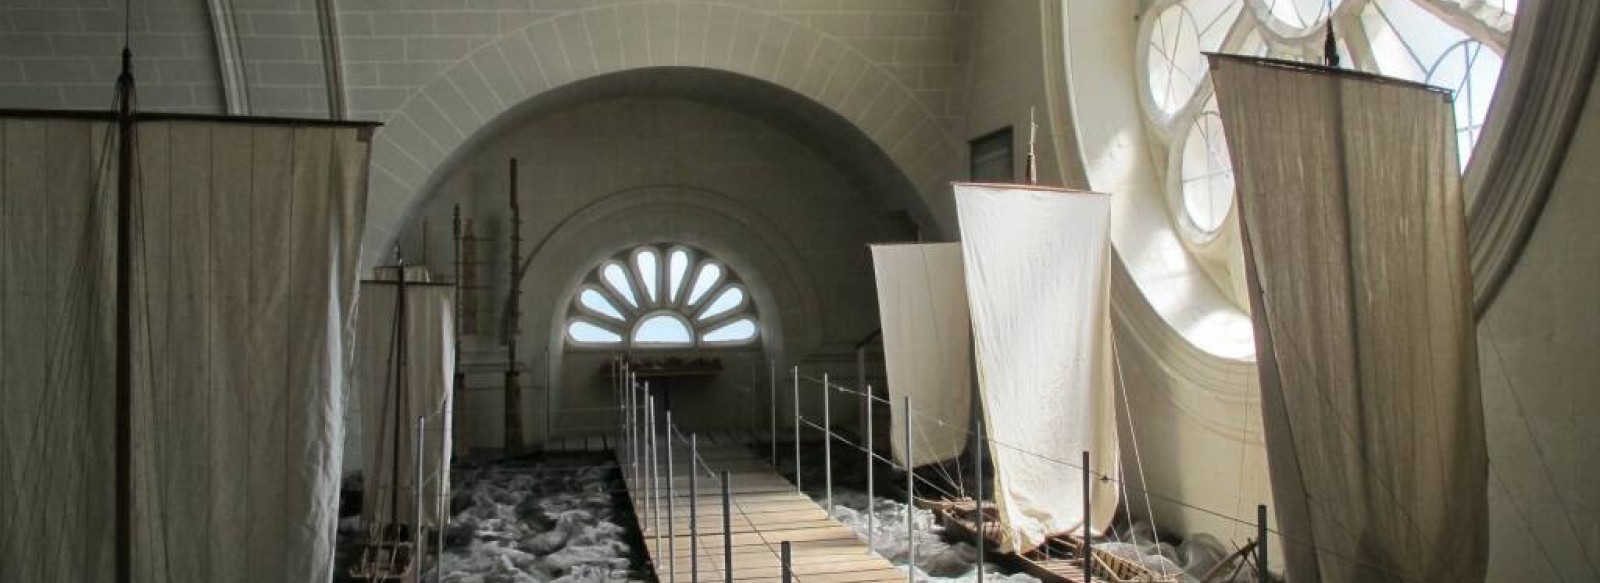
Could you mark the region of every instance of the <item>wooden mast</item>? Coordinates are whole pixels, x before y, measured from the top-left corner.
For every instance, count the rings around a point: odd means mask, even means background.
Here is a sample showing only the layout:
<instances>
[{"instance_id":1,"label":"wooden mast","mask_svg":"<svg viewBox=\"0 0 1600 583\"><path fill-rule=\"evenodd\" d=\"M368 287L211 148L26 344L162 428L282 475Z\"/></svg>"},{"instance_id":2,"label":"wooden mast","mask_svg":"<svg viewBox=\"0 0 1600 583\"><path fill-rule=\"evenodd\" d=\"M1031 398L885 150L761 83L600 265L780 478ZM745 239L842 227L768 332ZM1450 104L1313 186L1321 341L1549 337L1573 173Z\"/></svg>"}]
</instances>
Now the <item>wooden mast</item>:
<instances>
[{"instance_id":1,"label":"wooden mast","mask_svg":"<svg viewBox=\"0 0 1600 583\"><path fill-rule=\"evenodd\" d=\"M505 415L504 448L509 453L520 451L522 445L521 400L517 354L520 284L519 275L521 236L520 206L518 200L518 162L513 157L510 161L508 194L511 214L509 281L509 291L504 328L504 333L507 346L507 361L505 373Z\"/></svg>"},{"instance_id":2,"label":"wooden mast","mask_svg":"<svg viewBox=\"0 0 1600 583\"><path fill-rule=\"evenodd\" d=\"M134 119L133 106L134 80L131 69L131 49L125 46L122 52L121 72L117 81L118 114L117 118L119 137L117 191L118 199L116 273L117 295L116 299L115 430L115 555L114 564L115 580L121 583L131 583L132 538L131 533L132 505L131 430L132 400L132 377L131 248L132 232Z\"/></svg>"},{"instance_id":3,"label":"wooden mast","mask_svg":"<svg viewBox=\"0 0 1600 583\"><path fill-rule=\"evenodd\" d=\"M454 266L454 288L455 296L453 300L454 313L453 376L453 403L459 404L463 402L465 375L461 360L461 338L465 329L464 319L465 307L464 297L467 292L464 277L463 251L464 247L462 225L460 213L460 204L455 204L453 211Z\"/></svg>"}]
</instances>

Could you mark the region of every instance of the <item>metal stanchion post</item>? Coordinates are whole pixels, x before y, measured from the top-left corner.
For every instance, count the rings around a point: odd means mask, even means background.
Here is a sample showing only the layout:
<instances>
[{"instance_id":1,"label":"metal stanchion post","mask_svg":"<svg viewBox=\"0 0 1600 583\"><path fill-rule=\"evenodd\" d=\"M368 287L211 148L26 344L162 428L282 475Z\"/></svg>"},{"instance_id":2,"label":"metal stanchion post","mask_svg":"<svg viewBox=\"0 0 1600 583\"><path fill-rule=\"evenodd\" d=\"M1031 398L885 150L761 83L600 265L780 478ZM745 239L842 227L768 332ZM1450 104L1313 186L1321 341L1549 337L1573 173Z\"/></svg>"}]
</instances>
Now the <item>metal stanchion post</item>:
<instances>
[{"instance_id":1,"label":"metal stanchion post","mask_svg":"<svg viewBox=\"0 0 1600 583\"><path fill-rule=\"evenodd\" d=\"M915 483L912 432L912 426L913 420L910 396L905 396L904 401L906 468L907 473L906 494L907 498L905 515L908 529L908 582L915 583L916 559L916 548L914 512L914 487Z\"/></svg>"},{"instance_id":2,"label":"metal stanchion post","mask_svg":"<svg viewBox=\"0 0 1600 583\"><path fill-rule=\"evenodd\" d=\"M734 579L733 572L733 551L731 527L731 498L730 475L727 470L720 473L722 496L723 541L724 551L724 563L723 567L725 583L733 583Z\"/></svg>"},{"instance_id":3,"label":"metal stanchion post","mask_svg":"<svg viewBox=\"0 0 1600 583\"><path fill-rule=\"evenodd\" d=\"M793 575L792 566L792 550L790 541L784 540L780 544L781 578L782 583L791 583Z\"/></svg>"},{"instance_id":4,"label":"metal stanchion post","mask_svg":"<svg viewBox=\"0 0 1600 583\"><path fill-rule=\"evenodd\" d=\"M874 533L875 511L874 484L874 472L873 467L875 463L873 443L873 426L871 386L867 384L865 395L866 431L865 441L867 453L866 479L867 517L867 531L868 553L873 552L875 537Z\"/></svg>"},{"instance_id":5,"label":"metal stanchion post","mask_svg":"<svg viewBox=\"0 0 1600 583\"><path fill-rule=\"evenodd\" d=\"M423 544L424 470L425 416L418 416L415 425L416 436L413 475L413 485L415 504L412 527L413 543L413 553L418 557L422 556ZM420 573L420 559L417 569Z\"/></svg>"},{"instance_id":6,"label":"metal stanchion post","mask_svg":"<svg viewBox=\"0 0 1600 583\"><path fill-rule=\"evenodd\" d=\"M697 434L690 434L690 468L689 478L690 500L689 506L690 538L690 557L691 583L698 583L698 548L699 544L698 531L698 496L697 481L698 469L697 465L698 461Z\"/></svg>"},{"instance_id":7,"label":"metal stanchion post","mask_svg":"<svg viewBox=\"0 0 1600 583\"><path fill-rule=\"evenodd\" d=\"M977 436L977 441L974 447L976 483L974 496L976 513L976 530L978 534L976 538L977 551L976 578L977 583L983 583L984 578L985 532L985 522L983 502L983 454L986 447L981 412L976 422Z\"/></svg>"},{"instance_id":8,"label":"metal stanchion post","mask_svg":"<svg viewBox=\"0 0 1600 583\"><path fill-rule=\"evenodd\" d=\"M449 484L446 478L446 466L440 468L436 489L438 495L435 499L436 508L435 513L434 583L440 583L442 579L442 561L445 529L448 524L448 488ZM441 430L439 460L444 460L449 453L449 446L444 436L448 435L448 430ZM441 418L441 423L448 421L452 418L448 413Z\"/></svg>"},{"instance_id":9,"label":"metal stanchion post","mask_svg":"<svg viewBox=\"0 0 1600 583\"><path fill-rule=\"evenodd\" d=\"M793 371L794 384L793 389L793 409L794 419L793 423L795 484L797 493L803 493L801 478L801 462L800 429L801 419L799 385L800 381L798 366L794 366Z\"/></svg>"},{"instance_id":10,"label":"metal stanchion post","mask_svg":"<svg viewBox=\"0 0 1600 583\"><path fill-rule=\"evenodd\" d=\"M545 396L544 427L544 447L549 449L553 430L553 417L552 413L554 384L551 380L549 364L549 354L547 349L541 358L544 365L544 372L546 380L544 388Z\"/></svg>"},{"instance_id":11,"label":"metal stanchion post","mask_svg":"<svg viewBox=\"0 0 1600 583\"><path fill-rule=\"evenodd\" d=\"M770 439L769 444L770 448L771 462L775 468L778 463L777 452L776 433L777 423L776 419L777 413L777 406L776 401L777 397L776 380L776 364L775 359L769 359L769 405Z\"/></svg>"},{"instance_id":12,"label":"metal stanchion post","mask_svg":"<svg viewBox=\"0 0 1600 583\"><path fill-rule=\"evenodd\" d=\"M831 430L831 394L832 388L829 382L829 374L823 373L823 398L824 412L823 435L824 439L826 510L831 519L833 512L831 448L832 437Z\"/></svg>"},{"instance_id":13,"label":"metal stanchion post","mask_svg":"<svg viewBox=\"0 0 1600 583\"><path fill-rule=\"evenodd\" d=\"M1268 583L1270 579L1270 573L1268 567L1268 545L1267 540L1268 528L1267 505L1258 505L1257 512L1257 545L1256 549L1257 559L1257 578L1259 583Z\"/></svg>"},{"instance_id":14,"label":"metal stanchion post","mask_svg":"<svg viewBox=\"0 0 1600 583\"><path fill-rule=\"evenodd\" d=\"M647 382L642 388L642 402L645 406L644 413L644 449L642 453L646 456L644 461L645 467L644 489L643 494L645 503L647 530L654 531L655 524L655 505L654 488L656 487L655 451L654 413L653 396L649 392Z\"/></svg>"},{"instance_id":15,"label":"metal stanchion post","mask_svg":"<svg viewBox=\"0 0 1600 583\"><path fill-rule=\"evenodd\" d=\"M636 499L640 481L642 477L640 470L641 432L640 431L640 408L638 400L638 387L630 370L626 382L626 389L630 405L629 416L630 444L630 469L633 475Z\"/></svg>"},{"instance_id":16,"label":"metal stanchion post","mask_svg":"<svg viewBox=\"0 0 1600 583\"><path fill-rule=\"evenodd\" d=\"M666 457L667 461L666 480L666 495L668 559L668 566L669 570L668 583L675 583L675 533L674 510L675 477L673 452L674 446L672 414L669 409L665 412L666 420Z\"/></svg>"},{"instance_id":17,"label":"metal stanchion post","mask_svg":"<svg viewBox=\"0 0 1600 583\"><path fill-rule=\"evenodd\" d=\"M1083 523L1082 560L1085 583L1091 583L1093 579L1092 532L1091 511L1091 489L1090 456L1089 452L1085 451L1081 454L1083 490Z\"/></svg>"},{"instance_id":18,"label":"metal stanchion post","mask_svg":"<svg viewBox=\"0 0 1600 583\"><path fill-rule=\"evenodd\" d=\"M661 530L660 517L661 513L659 493L660 487L660 470L658 454L659 446L659 436L655 423L654 395L649 393L649 384L645 383L647 397L648 411L650 421L648 425L650 466L651 470L649 491L650 498L651 522L655 540L655 551L659 552L661 548Z\"/></svg>"}]
</instances>

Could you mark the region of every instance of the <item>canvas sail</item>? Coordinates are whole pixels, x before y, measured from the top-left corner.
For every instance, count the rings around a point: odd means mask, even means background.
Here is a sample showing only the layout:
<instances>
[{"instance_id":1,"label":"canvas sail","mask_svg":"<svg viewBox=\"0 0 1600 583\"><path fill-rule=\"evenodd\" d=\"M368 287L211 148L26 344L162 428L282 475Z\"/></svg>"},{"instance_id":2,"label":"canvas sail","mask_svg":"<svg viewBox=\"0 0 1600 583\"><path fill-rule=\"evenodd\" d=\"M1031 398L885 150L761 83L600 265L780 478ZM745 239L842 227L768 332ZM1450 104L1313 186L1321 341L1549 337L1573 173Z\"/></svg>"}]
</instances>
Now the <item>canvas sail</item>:
<instances>
[{"instance_id":1,"label":"canvas sail","mask_svg":"<svg viewBox=\"0 0 1600 583\"><path fill-rule=\"evenodd\" d=\"M138 122L132 250L132 362L133 566L136 579L151 581L324 581L331 575L341 448L342 410L360 232L364 220L369 127L172 118ZM0 114L3 131L0 212L5 298L0 303L0 409L5 443L0 461L0 523L7 524L0 550L0 581L107 581L112 577L114 336L115 178L115 123L110 117Z\"/></svg>"},{"instance_id":2,"label":"canvas sail","mask_svg":"<svg viewBox=\"0 0 1600 583\"><path fill-rule=\"evenodd\" d=\"M116 288L114 270L114 176L98 167L114 124L102 121L0 115L0 526L0 581L108 581L111 576L113 511L114 346L112 339Z\"/></svg>"},{"instance_id":3,"label":"canvas sail","mask_svg":"<svg viewBox=\"0 0 1600 583\"><path fill-rule=\"evenodd\" d=\"M448 501L442 499L441 485L447 492L454 368L453 287L428 283L432 278L425 267L405 267L407 284L405 329L396 331L397 268L378 269L377 280L361 283L357 325L356 358L353 383L358 397L351 400L358 428L361 457L357 464L363 472L363 518L365 523L390 522L413 524L415 498L415 418L424 415L424 524L433 527ZM397 395L391 360L396 333L405 335L406 380L404 397ZM400 419L398 444L395 439L395 418ZM390 514L391 501L397 502L399 513ZM399 488L392 489L397 470Z\"/></svg>"},{"instance_id":4,"label":"canvas sail","mask_svg":"<svg viewBox=\"0 0 1600 583\"><path fill-rule=\"evenodd\" d=\"M1119 476L1109 312L1110 204L1108 195L1017 185L958 184L954 185L985 425L995 471L994 498L1014 550L1030 550L1052 534L1083 530L1084 516L1080 452L1090 452L1092 471L1115 478ZM1090 531L1104 531L1119 501L1116 481L1093 480Z\"/></svg>"},{"instance_id":5,"label":"canvas sail","mask_svg":"<svg viewBox=\"0 0 1600 583\"><path fill-rule=\"evenodd\" d=\"M1486 455L1452 108L1447 94L1420 86L1292 64L1222 56L1212 58L1214 80L1238 185L1275 513L1284 535L1287 577L1294 581L1482 581L1487 547Z\"/></svg>"},{"instance_id":6,"label":"canvas sail","mask_svg":"<svg viewBox=\"0 0 1600 583\"><path fill-rule=\"evenodd\" d=\"M959 243L933 243L923 244L873 245L872 250L884 347L891 416L892 454L897 462L917 466L945 461L961 455L967 442L970 419L971 383L971 330ZM913 459L908 460L904 442L906 413L902 404L908 396L917 415L913 420Z\"/></svg>"}]
</instances>

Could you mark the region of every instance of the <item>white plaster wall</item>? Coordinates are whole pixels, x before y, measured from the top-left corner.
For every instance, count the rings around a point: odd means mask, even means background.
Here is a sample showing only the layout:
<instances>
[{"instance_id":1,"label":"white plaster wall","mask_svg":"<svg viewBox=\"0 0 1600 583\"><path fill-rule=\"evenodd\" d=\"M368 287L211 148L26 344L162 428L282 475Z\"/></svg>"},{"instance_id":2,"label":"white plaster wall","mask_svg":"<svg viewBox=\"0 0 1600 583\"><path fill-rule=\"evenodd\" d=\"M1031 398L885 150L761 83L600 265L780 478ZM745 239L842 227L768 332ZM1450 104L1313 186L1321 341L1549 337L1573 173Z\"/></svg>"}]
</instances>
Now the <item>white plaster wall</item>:
<instances>
[{"instance_id":1,"label":"white plaster wall","mask_svg":"<svg viewBox=\"0 0 1600 583\"><path fill-rule=\"evenodd\" d=\"M841 115L887 154L919 190L940 227L953 227L953 213L945 184L960 166L960 152L950 134L952 103L965 105L953 66L961 65L963 39L945 36L946 29L960 30L960 5L952 0L877 0L845 3L838 0L768 0L752 2L705 2L682 0L536 2L450 24L478 32L441 32L446 12L424 7L405 20L377 9L388 7L377 0L342 3L341 26L352 31L361 25L360 6L370 6L372 67L361 65L356 36L347 37L351 106L363 116L380 119L388 124L374 143L373 201L369 214L369 248L381 248L405 223L440 168L483 128L518 104L556 88L610 73L662 66L690 67L731 72L785 87ZM888 25L880 12L921 26ZM357 85L360 78L375 84Z\"/></svg>"},{"instance_id":2,"label":"white plaster wall","mask_svg":"<svg viewBox=\"0 0 1600 583\"><path fill-rule=\"evenodd\" d=\"M878 326L868 244L873 241L903 239L910 234L903 219L882 214L875 200L801 141L758 118L688 99L639 96L591 101L507 124L448 171L418 216L429 224L430 255L437 269L449 270L451 206L462 203L464 217L475 218L481 236L504 237L507 160L514 155L520 160L525 247L530 250L548 235L549 241L534 256L524 285L521 351L536 368L532 382L542 386L524 397L529 442L543 434L543 385L555 377L556 434L610 420L600 413L566 414L561 412L610 404L610 385L595 375L610 354L567 350L559 341L560 325L576 287L600 260L641 243L680 242L699 247L727 262L750 286L762 319L765 353L736 350L706 351L722 358L726 371L718 382L700 386L680 381L674 402L679 421L689 427L747 426L752 405L760 411L760 427L766 427L767 357L780 357L779 368L800 363L810 376L842 359L844 349ZM503 436L499 380L488 374L469 398L464 436L476 447L497 447ZM489 310L505 293L504 261L495 258L485 279L492 288L478 299ZM493 355L499 347L487 333L470 340L480 354ZM411 230L406 245L415 249L421 232ZM500 318L493 311L483 314L488 327ZM485 252L501 257L506 249L497 244ZM756 376L755 403L746 391ZM821 406L808 398L807 416ZM555 358L548 370L543 363L546 353ZM847 411L838 422L851 422Z\"/></svg>"},{"instance_id":3,"label":"white plaster wall","mask_svg":"<svg viewBox=\"0 0 1600 583\"><path fill-rule=\"evenodd\" d=\"M123 47L125 18L123 3L106 0L6 0L0 3L0 108L58 108L110 110ZM205 0L153 0L135 2L132 17L127 23L135 56L135 73L139 82L139 104L146 110L214 113L221 111L222 96Z\"/></svg>"}]
</instances>

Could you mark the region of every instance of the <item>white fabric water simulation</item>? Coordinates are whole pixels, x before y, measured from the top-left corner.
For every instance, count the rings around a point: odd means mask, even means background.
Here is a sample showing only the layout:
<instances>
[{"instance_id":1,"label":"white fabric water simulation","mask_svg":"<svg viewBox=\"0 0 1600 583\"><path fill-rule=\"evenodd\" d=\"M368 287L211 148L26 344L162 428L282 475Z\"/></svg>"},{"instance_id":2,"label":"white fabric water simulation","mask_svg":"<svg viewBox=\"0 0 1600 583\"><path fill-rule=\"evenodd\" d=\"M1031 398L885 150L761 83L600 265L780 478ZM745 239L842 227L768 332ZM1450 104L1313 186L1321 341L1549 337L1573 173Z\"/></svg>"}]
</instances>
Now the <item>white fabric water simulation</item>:
<instances>
[{"instance_id":1,"label":"white fabric water simulation","mask_svg":"<svg viewBox=\"0 0 1600 583\"><path fill-rule=\"evenodd\" d=\"M1213 78L1234 163L1244 234L1247 275L1255 331L1266 443L1277 521L1282 527L1287 578L1296 581L1471 581L1484 579L1488 543L1486 447L1477 372L1475 335L1452 107L1445 92L1402 82L1241 58L1213 58Z\"/></svg>"},{"instance_id":2,"label":"white fabric water simulation","mask_svg":"<svg viewBox=\"0 0 1600 583\"><path fill-rule=\"evenodd\" d=\"M1110 200L1108 195L1031 186L954 184L985 426L995 471L994 497L1009 536L1008 547L1026 552L1044 542L1048 535L1083 530L1084 512L1080 452L1089 452L1092 472L1090 530L1100 532L1108 526L1119 501L1119 472L1109 311L1110 246L1109 242Z\"/></svg>"},{"instance_id":3,"label":"white fabric water simulation","mask_svg":"<svg viewBox=\"0 0 1600 583\"><path fill-rule=\"evenodd\" d=\"M949 460L961 456L967 441L971 405L971 331L959 243L953 243L872 245L890 403L892 436L905 436L906 418L903 398L911 397L918 441L913 445L913 467ZM903 439L890 439L895 461L904 465L907 461Z\"/></svg>"}]
</instances>

